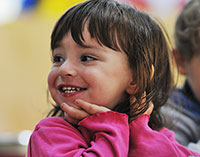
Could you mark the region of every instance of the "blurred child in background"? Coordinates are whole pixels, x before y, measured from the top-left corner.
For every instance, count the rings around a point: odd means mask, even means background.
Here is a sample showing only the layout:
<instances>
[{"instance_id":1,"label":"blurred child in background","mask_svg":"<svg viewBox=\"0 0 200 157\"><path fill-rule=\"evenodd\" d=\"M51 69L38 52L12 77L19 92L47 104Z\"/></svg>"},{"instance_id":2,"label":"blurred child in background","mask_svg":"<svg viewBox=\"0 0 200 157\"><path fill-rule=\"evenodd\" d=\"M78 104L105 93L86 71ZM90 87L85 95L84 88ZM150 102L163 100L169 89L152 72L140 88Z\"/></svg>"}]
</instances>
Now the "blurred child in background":
<instances>
[{"instance_id":1,"label":"blurred child in background","mask_svg":"<svg viewBox=\"0 0 200 157\"><path fill-rule=\"evenodd\" d=\"M175 47L174 54L176 61L178 65L179 71L181 74L185 75L186 79L183 88L178 88L174 91L173 95L169 100L169 104L175 104L174 108L169 108L169 112L164 111L165 115L166 113L168 117L174 117L174 125L172 129L176 132L176 138L178 142L184 145L188 145L191 141L195 143L200 139L200 0L191 0L185 5L177 19L175 27L175 36L174 34L175 42Z\"/></svg>"}]
</instances>

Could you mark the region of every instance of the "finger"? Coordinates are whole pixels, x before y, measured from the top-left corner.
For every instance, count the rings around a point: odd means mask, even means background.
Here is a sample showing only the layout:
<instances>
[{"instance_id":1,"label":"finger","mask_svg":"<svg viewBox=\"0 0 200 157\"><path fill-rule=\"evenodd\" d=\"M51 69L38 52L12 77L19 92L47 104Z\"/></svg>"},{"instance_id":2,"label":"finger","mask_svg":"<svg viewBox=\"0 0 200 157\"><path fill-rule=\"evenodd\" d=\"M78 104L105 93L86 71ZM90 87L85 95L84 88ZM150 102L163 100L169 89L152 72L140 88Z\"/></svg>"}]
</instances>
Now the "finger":
<instances>
[{"instance_id":1,"label":"finger","mask_svg":"<svg viewBox=\"0 0 200 157\"><path fill-rule=\"evenodd\" d=\"M142 96L142 102L140 103L143 103L141 104L146 103L146 91L145 91Z\"/></svg>"},{"instance_id":2,"label":"finger","mask_svg":"<svg viewBox=\"0 0 200 157\"><path fill-rule=\"evenodd\" d=\"M152 113L154 106L152 102L149 102L149 107L144 114L146 114L150 115Z\"/></svg>"},{"instance_id":3,"label":"finger","mask_svg":"<svg viewBox=\"0 0 200 157\"><path fill-rule=\"evenodd\" d=\"M78 120L81 120L86 117L90 115L89 114L83 110L81 110L77 108L71 106L67 104L63 103L61 106L61 107L63 110L70 118Z\"/></svg>"},{"instance_id":4,"label":"finger","mask_svg":"<svg viewBox=\"0 0 200 157\"><path fill-rule=\"evenodd\" d=\"M97 113L110 111L110 109L106 108L106 107L93 104L87 102L80 99L76 99L78 100L75 100L75 104L77 105L87 112L87 113L92 114L97 114Z\"/></svg>"},{"instance_id":5,"label":"finger","mask_svg":"<svg viewBox=\"0 0 200 157\"><path fill-rule=\"evenodd\" d=\"M149 102L149 106L148 109L143 113L146 114L150 115L152 113L154 106L152 102ZM142 96L142 103L145 103L146 105L146 91L145 91Z\"/></svg>"},{"instance_id":6,"label":"finger","mask_svg":"<svg viewBox=\"0 0 200 157\"><path fill-rule=\"evenodd\" d=\"M74 125L76 125L79 121L76 119L71 118L68 114L64 113L64 119L68 121L70 123Z\"/></svg>"},{"instance_id":7,"label":"finger","mask_svg":"<svg viewBox=\"0 0 200 157\"><path fill-rule=\"evenodd\" d=\"M146 103L146 91L142 94L141 98L142 96L141 100L141 104ZM131 105L132 104L136 102L136 97L135 96L131 96L130 101Z\"/></svg>"},{"instance_id":8,"label":"finger","mask_svg":"<svg viewBox=\"0 0 200 157\"><path fill-rule=\"evenodd\" d=\"M130 101L131 104L135 103L136 99L135 96L131 96Z\"/></svg>"}]
</instances>

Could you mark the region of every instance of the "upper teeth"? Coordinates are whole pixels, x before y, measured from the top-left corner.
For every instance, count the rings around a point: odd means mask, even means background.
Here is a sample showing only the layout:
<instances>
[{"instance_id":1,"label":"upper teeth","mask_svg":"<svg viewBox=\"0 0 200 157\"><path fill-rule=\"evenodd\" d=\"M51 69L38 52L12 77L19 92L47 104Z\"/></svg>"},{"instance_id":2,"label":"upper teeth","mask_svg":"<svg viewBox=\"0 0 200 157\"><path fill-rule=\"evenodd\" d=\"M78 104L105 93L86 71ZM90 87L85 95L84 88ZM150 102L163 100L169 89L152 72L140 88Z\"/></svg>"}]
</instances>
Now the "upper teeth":
<instances>
[{"instance_id":1,"label":"upper teeth","mask_svg":"<svg viewBox=\"0 0 200 157\"><path fill-rule=\"evenodd\" d=\"M64 86L63 88L62 86L62 91L66 93L70 93L75 92L81 90L81 88L69 87Z\"/></svg>"}]
</instances>

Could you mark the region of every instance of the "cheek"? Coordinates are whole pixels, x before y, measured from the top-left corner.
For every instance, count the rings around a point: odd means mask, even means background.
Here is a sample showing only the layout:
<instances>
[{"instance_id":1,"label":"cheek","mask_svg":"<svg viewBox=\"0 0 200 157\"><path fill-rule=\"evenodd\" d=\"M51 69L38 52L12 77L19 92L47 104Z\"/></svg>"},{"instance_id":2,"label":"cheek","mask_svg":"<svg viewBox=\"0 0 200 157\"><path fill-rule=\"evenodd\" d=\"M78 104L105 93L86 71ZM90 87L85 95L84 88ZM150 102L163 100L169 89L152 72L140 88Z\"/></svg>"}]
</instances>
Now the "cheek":
<instances>
[{"instance_id":1,"label":"cheek","mask_svg":"<svg viewBox=\"0 0 200 157\"><path fill-rule=\"evenodd\" d=\"M194 80L196 81L192 80L194 81L188 80L194 94L196 98L200 101L200 80Z\"/></svg>"},{"instance_id":2,"label":"cheek","mask_svg":"<svg viewBox=\"0 0 200 157\"><path fill-rule=\"evenodd\" d=\"M57 75L55 70L51 69L51 71L49 73L47 80L48 84L48 88L52 99L58 104L59 104L58 98L57 98L55 82L56 82Z\"/></svg>"},{"instance_id":3,"label":"cheek","mask_svg":"<svg viewBox=\"0 0 200 157\"><path fill-rule=\"evenodd\" d=\"M47 82L49 87L50 87L52 77L51 72L48 74Z\"/></svg>"},{"instance_id":4,"label":"cheek","mask_svg":"<svg viewBox=\"0 0 200 157\"><path fill-rule=\"evenodd\" d=\"M187 78L190 85L197 99L200 100L200 65L195 64L191 66L187 69Z\"/></svg>"},{"instance_id":5,"label":"cheek","mask_svg":"<svg viewBox=\"0 0 200 157\"><path fill-rule=\"evenodd\" d=\"M56 77L55 69L54 71L53 69L49 72L47 80L49 88L50 91L55 81Z\"/></svg>"},{"instance_id":6,"label":"cheek","mask_svg":"<svg viewBox=\"0 0 200 157\"><path fill-rule=\"evenodd\" d=\"M102 73L99 69L91 68L87 68L89 69L85 69L80 72L79 73L79 74L84 81L85 82L91 86L98 86L98 80L102 79Z\"/></svg>"},{"instance_id":7,"label":"cheek","mask_svg":"<svg viewBox=\"0 0 200 157\"><path fill-rule=\"evenodd\" d=\"M198 92L200 96L200 77L198 73L195 74L193 74L193 75L188 77L188 80L192 87L196 92L197 93Z\"/></svg>"}]
</instances>

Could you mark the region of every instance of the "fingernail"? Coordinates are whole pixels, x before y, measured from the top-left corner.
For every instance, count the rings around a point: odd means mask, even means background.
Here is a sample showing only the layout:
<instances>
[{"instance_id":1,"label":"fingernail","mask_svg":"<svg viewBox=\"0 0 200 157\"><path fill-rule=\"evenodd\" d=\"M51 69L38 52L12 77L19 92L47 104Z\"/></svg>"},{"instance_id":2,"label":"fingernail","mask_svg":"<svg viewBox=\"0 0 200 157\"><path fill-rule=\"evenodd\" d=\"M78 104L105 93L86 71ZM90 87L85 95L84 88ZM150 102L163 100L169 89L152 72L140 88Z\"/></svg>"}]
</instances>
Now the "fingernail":
<instances>
[{"instance_id":1,"label":"fingernail","mask_svg":"<svg viewBox=\"0 0 200 157\"><path fill-rule=\"evenodd\" d=\"M80 99L76 99L75 101L76 105L77 103L78 105L81 100Z\"/></svg>"},{"instance_id":2,"label":"fingernail","mask_svg":"<svg viewBox=\"0 0 200 157\"><path fill-rule=\"evenodd\" d=\"M64 107L64 103L63 102L60 106L62 109Z\"/></svg>"},{"instance_id":3,"label":"fingernail","mask_svg":"<svg viewBox=\"0 0 200 157\"><path fill-rule=\"evenodd\" d=\"M68 106L66 103L62 103L61 106L62 109Z\"/></svg>"}]
</instances>

